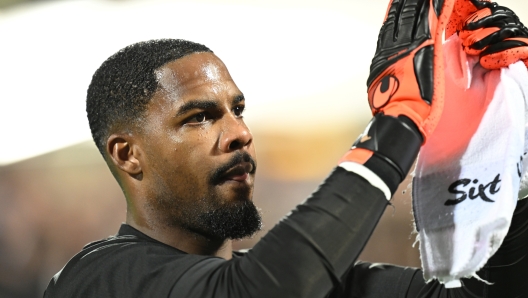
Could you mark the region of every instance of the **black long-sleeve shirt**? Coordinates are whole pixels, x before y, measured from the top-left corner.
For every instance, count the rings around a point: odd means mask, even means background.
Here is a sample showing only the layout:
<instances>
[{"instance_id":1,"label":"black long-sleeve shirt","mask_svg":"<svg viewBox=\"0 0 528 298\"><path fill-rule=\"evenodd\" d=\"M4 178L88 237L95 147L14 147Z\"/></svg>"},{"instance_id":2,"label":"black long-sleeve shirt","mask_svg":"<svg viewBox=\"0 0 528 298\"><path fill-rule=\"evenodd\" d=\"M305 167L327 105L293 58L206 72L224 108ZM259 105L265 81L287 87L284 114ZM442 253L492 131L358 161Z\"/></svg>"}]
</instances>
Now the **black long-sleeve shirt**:
<instances>
[{"instance_id":1,"label":"black long-sleeve shirt","mask_svg":"<svg viewBox=\"0 0 528 298\"><path fill-rule=\"evenodd\" d=\"M193 255L185 253L151 238L127 225L122 225L117 235L88 245L78 254L51 280L44 297L217 297L304 297L324 298L378 297L528 297L528 288L525 281L528 277L528 200L519 202L507 237L501 247L478 274L482 278L495 284L489 285L475 279L463 280L464 287L456 289L446 289L435 281L426 284L419 269L385 265L374 265L366 263L356 263L356 259L366 243L388 203L383 194L361 177L337 167L313 195L273 228L247 254L236 253L231 260L208 256Z\"/></svg>"}]
</instances>

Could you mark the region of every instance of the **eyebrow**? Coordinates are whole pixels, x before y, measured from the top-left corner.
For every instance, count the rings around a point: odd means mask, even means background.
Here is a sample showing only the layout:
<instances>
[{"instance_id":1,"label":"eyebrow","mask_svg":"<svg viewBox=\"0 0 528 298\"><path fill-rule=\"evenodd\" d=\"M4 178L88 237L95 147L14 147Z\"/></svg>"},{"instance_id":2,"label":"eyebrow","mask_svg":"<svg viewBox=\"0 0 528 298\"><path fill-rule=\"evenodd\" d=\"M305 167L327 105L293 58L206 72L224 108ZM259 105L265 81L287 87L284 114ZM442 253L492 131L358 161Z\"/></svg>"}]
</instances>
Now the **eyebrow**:
<instances>
[{"instance_id":1,"label":"eyebrow","mask_svg":"<svg viewBox=\"0 0 528 298\"><path fill-rule=\"evenodd\" d=\"M213 109L218 108L218 104L216 101L210 100L194 100L188 102L184 104L179 108L177 113L176 116L181 116L194 109L202 109L204 110L209 109Z\"/></svg>"},{"instance_id":2,"label":"eyebrow","mask_svg":"<svg viewBox=\"0 0 528 298\"><path fill-rule=\"evenodd\" d=\"M241 103L242 101L246 101L245 100L244 94L243 96L242 94L237 96L233 99L232 104L233 105L235 105Z\"/></svg>"},{"instance_id":3,"label":"eyebrow","mask_svg":"<svg viewBox=\"0 0 528 298\"><path fill-rule=\"evenodd\" d=\"M177 113L176 116L181 116L192 110L197 109L207 110L208 109L218 109L219 107L218 102L213 100L193 100L184 104L179 108ZM244 95L236 95L232 101L232 105L235 105L239 104L245 100Z\"/></svg>"}]
</instances>

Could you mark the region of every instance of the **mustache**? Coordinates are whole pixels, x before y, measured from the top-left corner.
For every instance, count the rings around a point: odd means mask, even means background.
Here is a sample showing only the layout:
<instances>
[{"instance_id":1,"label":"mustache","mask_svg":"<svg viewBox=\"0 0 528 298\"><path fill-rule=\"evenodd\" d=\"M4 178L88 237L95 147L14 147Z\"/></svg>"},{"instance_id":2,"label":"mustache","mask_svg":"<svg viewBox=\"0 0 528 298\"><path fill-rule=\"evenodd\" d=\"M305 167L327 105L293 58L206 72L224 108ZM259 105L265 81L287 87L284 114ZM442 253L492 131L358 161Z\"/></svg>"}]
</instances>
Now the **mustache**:
<instances>
[{"instance_id":1,"label":"mustache","mask_svg":"<svg viewBox=\"0 0 528 298\"><path fill-rule=\"evenodd\" d=\"M236 152L230 160L223 165L218 168L211 174L210 181L213 185L222 182L223 177L227 174L228 171L237 165L243 163L243 162L250 163L252 167L250 174L254 174L256 171L256 164L253 158L246 152Z\"/></svg>"}]
</instances>

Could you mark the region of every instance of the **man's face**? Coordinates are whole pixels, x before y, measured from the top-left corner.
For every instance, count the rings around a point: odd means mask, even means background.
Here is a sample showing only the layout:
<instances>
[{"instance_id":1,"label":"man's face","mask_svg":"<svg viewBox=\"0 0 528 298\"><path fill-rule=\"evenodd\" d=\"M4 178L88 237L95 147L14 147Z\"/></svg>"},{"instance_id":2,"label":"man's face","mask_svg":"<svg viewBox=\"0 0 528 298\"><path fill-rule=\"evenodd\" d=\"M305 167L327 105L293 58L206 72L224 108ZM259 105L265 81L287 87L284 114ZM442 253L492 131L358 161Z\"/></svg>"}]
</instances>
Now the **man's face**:
<instances>
[{"instance_id":1,"label":"man's face","mask_svg":"<svg viewBox=\"0 0 528 298\"><path fill-rule=\"evenodd\" d=\"M255 161L255 151L251 134L244 122L242 115L245 105L244 97L233 81L224 64L213 53L194 53L169 63L156 71L159 87L148 106L141 136L144 155L142 164L143 178L148 190L147 208L155 213L157 220L171 226L178 226L195 233L218 239L236 239L248 236L259 230L261 225L260 216L252 201L253 186L256 167Z\"/></svg>"}]
</instances>

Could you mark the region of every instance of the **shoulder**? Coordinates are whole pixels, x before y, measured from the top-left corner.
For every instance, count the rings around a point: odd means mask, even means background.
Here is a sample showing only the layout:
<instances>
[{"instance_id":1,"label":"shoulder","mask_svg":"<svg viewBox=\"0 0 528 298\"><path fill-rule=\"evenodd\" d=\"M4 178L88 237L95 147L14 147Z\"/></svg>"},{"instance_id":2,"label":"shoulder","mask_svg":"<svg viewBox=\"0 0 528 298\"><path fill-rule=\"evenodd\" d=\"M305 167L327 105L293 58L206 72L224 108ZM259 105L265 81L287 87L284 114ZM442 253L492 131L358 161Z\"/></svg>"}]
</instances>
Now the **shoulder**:
<instances>
[{"instance_id":1,"label":"shoulder","mask_svg":"<svg viewBox=\"0 0 528 298\"><path fill-rule=\"evenodd\" d=\"M176 249L154 240L143 239L134 235L120 235L91 243L87 245L67 263L65 267L53 277L49 284L44 297L122 297L143 296L140 292L156 293L158 297L166 296L174 283L186 270L207 257L187 254Z\"/></svg>"}]
</instances>

